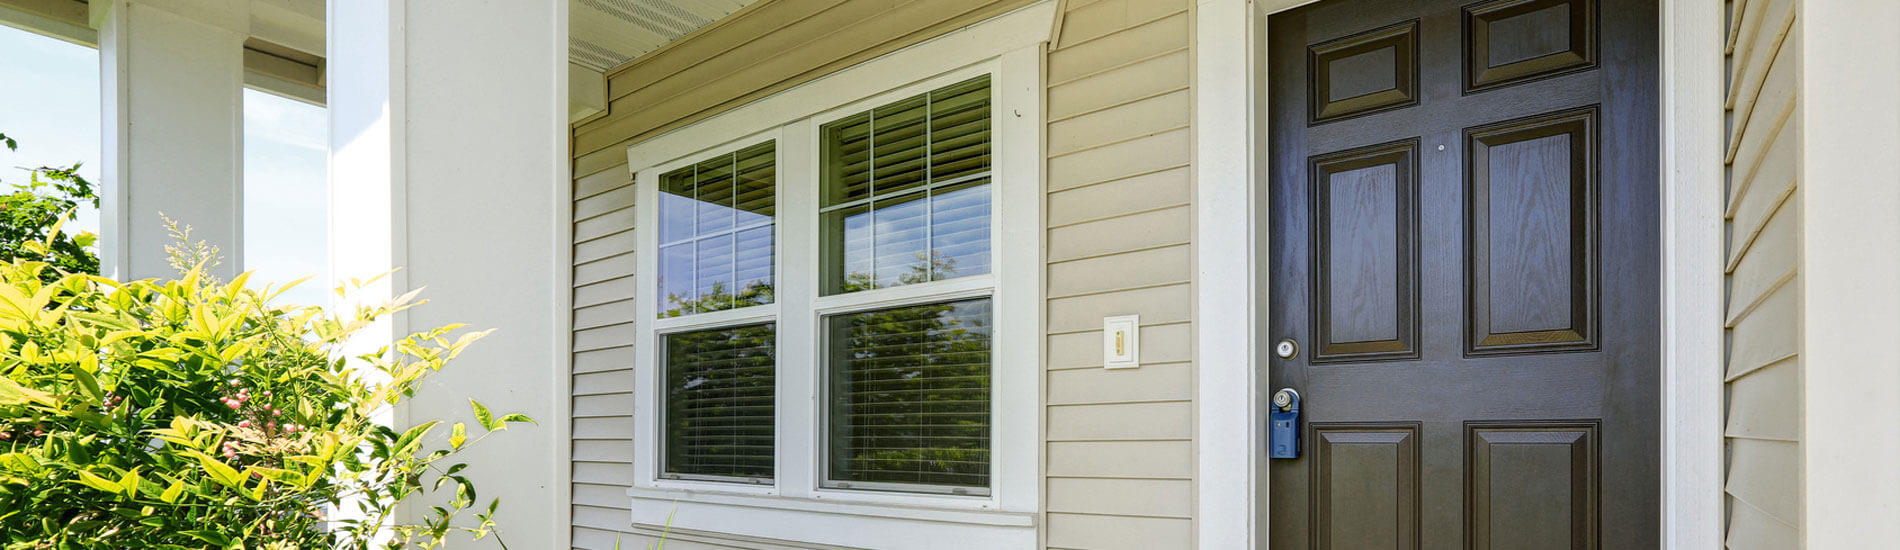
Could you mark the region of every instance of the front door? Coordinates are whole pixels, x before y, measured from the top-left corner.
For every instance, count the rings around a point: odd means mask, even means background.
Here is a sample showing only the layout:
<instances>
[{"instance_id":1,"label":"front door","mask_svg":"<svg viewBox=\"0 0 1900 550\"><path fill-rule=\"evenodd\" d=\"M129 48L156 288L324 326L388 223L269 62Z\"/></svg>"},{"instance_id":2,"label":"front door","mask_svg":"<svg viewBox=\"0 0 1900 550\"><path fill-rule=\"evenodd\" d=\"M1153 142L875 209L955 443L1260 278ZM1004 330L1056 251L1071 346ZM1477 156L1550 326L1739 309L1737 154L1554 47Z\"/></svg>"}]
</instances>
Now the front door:
<instances>
[{"instance_id":1,"label":"front door","mask_svg":"<svg viewBox=\"0 0 1900 550\"><path fill-rule=\"evenodd\" d=\"M1268 538L1273 549L1628 549L1657 547L1659 537L1659 234L1657 6L1652 0L1329 0L1271 16L1268 30L1270 285L1268 348L1292 348L1268 363L1272 389L1293 388L1303 396L1301 457L1272 460Z\"/></svg>"}]
</instances>

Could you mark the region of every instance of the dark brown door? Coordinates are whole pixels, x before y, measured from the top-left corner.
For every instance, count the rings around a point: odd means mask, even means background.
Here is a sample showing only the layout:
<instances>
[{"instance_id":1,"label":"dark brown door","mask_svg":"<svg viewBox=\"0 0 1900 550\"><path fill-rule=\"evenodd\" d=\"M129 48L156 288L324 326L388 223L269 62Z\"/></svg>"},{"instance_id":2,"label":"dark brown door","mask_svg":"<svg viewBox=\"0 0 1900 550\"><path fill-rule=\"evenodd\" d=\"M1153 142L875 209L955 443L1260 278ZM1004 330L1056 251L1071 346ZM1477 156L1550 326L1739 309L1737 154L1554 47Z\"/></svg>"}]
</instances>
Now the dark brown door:
<instances>
[{"instance_id":1,"label":"dark brown door","mask_svg":"<svg viewBox=\"0 0 1900 550\"><path fill-rule=\"evenodd\" d=\"M1298 343L1297 355L1270 363L1272 388L1296 388L1303 398L1303 456L1272 461L1269 538L1273 549L1654 549L1659 541L1659 318L1657 6L1649 0L1332 0L1271 16L1269 25L1270 161L1270 345L1289 338Z\"/></svg>"}]
</instances>

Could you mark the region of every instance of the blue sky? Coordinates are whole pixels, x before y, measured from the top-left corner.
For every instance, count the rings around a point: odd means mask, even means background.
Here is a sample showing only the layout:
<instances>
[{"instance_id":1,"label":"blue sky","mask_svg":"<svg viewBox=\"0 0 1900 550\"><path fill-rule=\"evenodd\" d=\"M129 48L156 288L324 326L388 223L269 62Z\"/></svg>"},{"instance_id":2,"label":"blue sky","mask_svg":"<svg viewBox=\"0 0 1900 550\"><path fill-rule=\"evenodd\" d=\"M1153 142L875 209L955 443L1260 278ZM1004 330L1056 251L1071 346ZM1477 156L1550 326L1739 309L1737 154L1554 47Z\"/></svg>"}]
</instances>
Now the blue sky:
<instances>
[{"instance_id":1,"label":"blue sky","mask_svg":"<svg viewBox=\"0 0 1900 550\"><path fill-rule=\"evenodd\" d=\"M329 295L327 267L327 117L324 108L250 89L244 91L245 269L256 271L254 282L282 283L306 276L315 276L281 298L292 303L323 305ZM0 131L20 141L18 152L0 151L0 182L24 181L27 173L17 168L84 162L80 175L99 182L100 127L99 60L95 49L0 25ZM68 230L98 231L97 212L83 210Z\"/></svg>"}]
</instances>

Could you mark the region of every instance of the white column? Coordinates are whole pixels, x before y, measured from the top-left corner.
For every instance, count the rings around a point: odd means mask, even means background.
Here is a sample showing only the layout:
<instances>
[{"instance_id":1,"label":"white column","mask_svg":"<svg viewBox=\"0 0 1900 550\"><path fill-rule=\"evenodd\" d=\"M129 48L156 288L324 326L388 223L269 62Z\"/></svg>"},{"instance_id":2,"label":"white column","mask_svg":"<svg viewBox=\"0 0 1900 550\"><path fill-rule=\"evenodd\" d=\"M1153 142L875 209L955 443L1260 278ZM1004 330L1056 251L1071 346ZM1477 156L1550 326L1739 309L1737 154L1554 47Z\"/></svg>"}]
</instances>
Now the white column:
<instances>
[{"instance_id":1,"label":"white column","mask_svg":"<svg viewBox=\"0 0 1900 550\"><path fill-rule=\"evenodd\" d=\"M246 35L240 30L248 17L238 2L238 9L182 14L165 2L122 0L110 3L100 28L102 106L101 257L103 274L123 280L174 275L163 248L170 242L160 213L194 229L193 238L219 246L224 260L214 273L228 279L241 269L242 45Z\"/></svg>"},{"instance_id":2,"label":"white column","mask_svg":"<svg viewBox=\"0 0 1900 550\"><path fill-rule=\"evenodd\" d=\"M1804 299L1801 331L1802 393L1789 407L1805 406L1802 428L1803 507L1801 521L1805 549L1891 547L1900 534L1900 470L1894 463L1900 452L1900 431L1893 423L1900 415L1900 349L1894 338L1900 323L1900 214L1900 102L1900 2L1809 0L1798 7L1801 74L1797 114L1803 137L1798 197L1802 227L1799 278Z\"/></svg>"},{"instance_id":3,"label":"white column","mask_svg":"<svg viewBox=\"0 0 1900 550\"><path fill-rule=\"evenodd\" d=\"M366 0L328 3L328 83L332 129L330 242L337 277L367 277L395 267L403 269L374 294L385 296L423 287L429 303L395 320L386 334L456 323L497 331L442 370L392 421L402 426L432 419L473 423L467 400L474 397L501 413L521 412L536 418L540 426L520 425L461 455L484 498L501 497L499 521L507 543L516 548L553 548L566 546L563 423L567 355L556 343L565 323L562 253L559 225L569 180L567 155L566 2L492 2Z\"/></svg>"}]
</instances>

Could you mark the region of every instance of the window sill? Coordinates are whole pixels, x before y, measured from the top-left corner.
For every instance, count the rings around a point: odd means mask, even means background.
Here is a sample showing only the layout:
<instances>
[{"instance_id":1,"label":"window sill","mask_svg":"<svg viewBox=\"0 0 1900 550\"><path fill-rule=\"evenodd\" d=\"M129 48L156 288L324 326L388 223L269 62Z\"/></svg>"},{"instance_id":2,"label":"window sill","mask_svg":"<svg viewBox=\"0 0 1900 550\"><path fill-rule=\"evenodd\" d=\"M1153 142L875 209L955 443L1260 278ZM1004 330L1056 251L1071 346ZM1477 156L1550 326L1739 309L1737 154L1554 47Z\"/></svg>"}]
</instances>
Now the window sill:
<instances>
[{"instance_id":1,"label":"window sill","mask_svg":"<svg viewBox=\"0 0 1900 550\"><path fill-rule=\"evenodd\" d=\"M638 526L655 529L674 528L691 531L724 533L789 541L867 548L927 548L944 541L956 541L964 548L1033 548L1036 542L1035 513L953 509L873 502L840 502L833 499L799 498L688 489L631 488L627 492L631 500L632 523Z\"/></svg>"}]
</instances>

